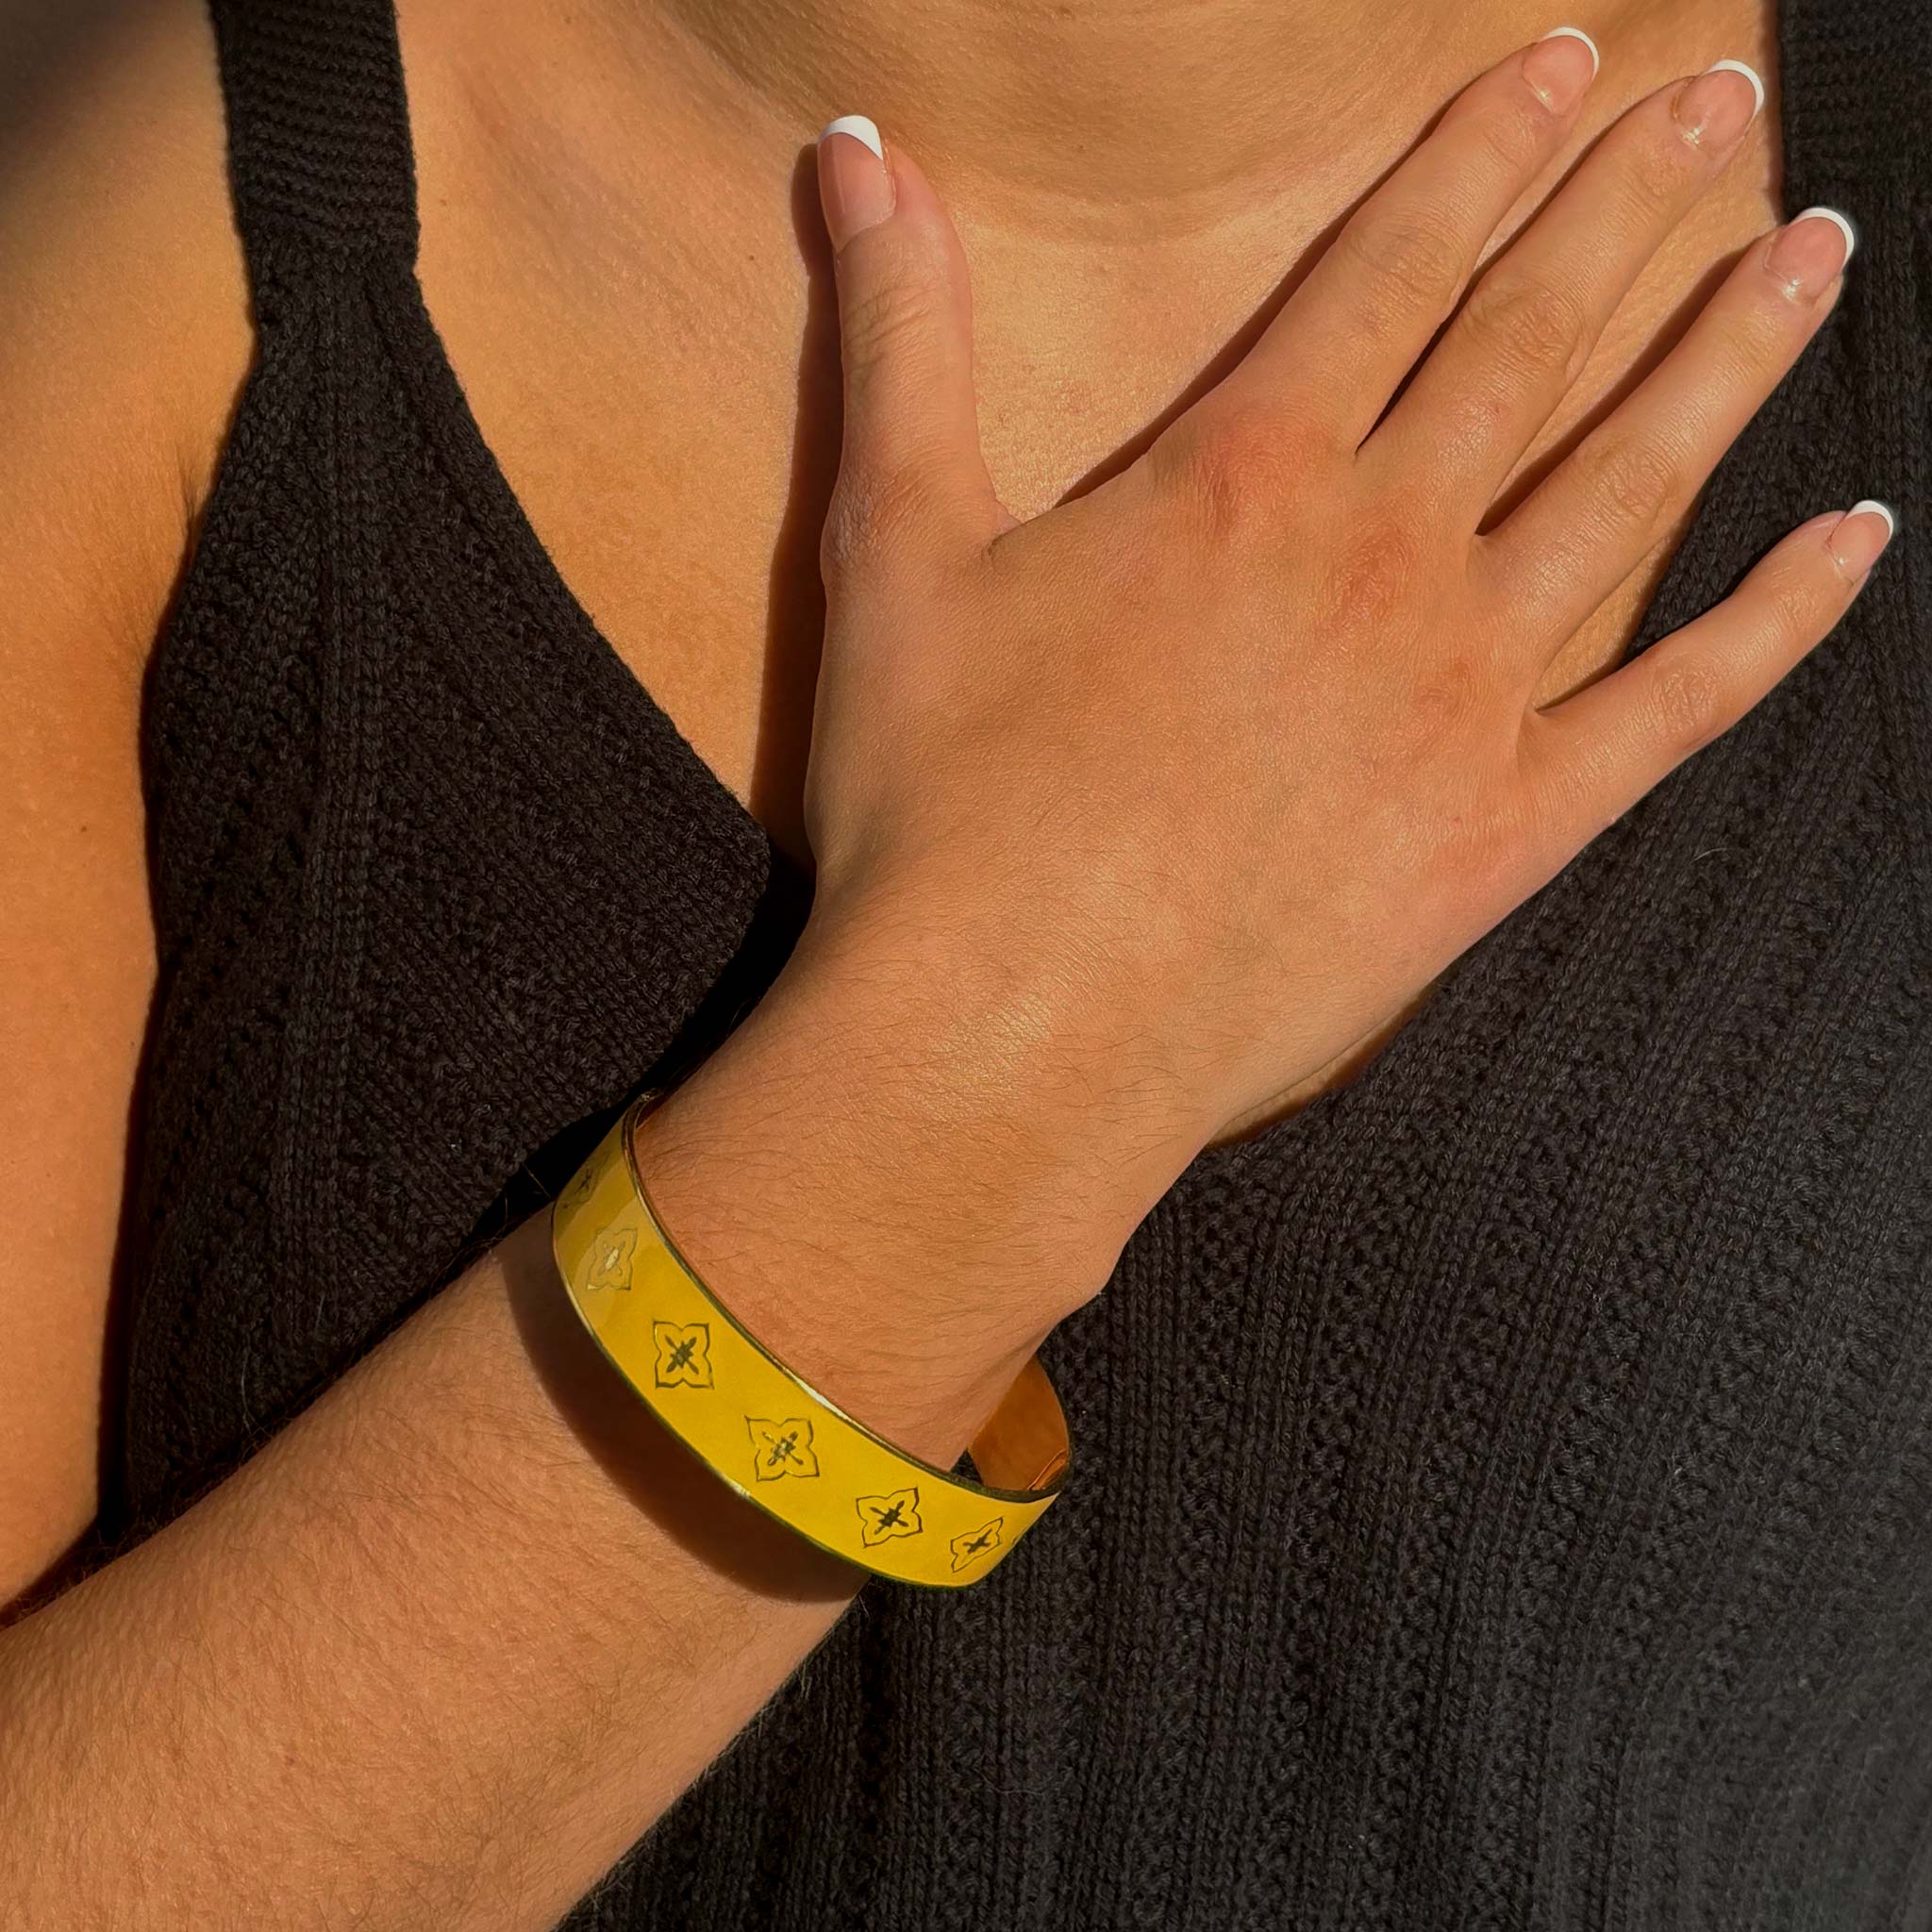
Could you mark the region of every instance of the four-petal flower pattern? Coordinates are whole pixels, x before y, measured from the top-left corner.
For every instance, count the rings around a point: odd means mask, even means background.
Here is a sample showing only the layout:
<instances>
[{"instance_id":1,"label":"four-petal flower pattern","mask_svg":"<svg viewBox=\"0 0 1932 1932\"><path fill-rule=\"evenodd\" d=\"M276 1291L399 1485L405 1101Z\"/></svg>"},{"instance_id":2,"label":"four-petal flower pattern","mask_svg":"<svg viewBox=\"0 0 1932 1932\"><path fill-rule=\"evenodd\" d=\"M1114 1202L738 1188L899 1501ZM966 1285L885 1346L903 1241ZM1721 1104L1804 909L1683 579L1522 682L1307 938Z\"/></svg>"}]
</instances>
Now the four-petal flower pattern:
<instances>
[{"instance_id":1,"label":"four-petal flower pattern","mask_svg":"<svg viewBox=\"0 0 1932 1932\"><path fill-rule=\"evenodd\" d=\"M952 1539L953 1569L957 1573L1000 1545L1003 1519L997 1517L976 1530L966 1532Z\"/></svg>"},{"instance_id":2,"label":"four-petal flower pattern","mask_svg":"<svg viewBox=\"0 0 1932 1932\"><path fill-rule=\"evenodd\" d=\"M587 1278L588 1286L594 1289L628 1291L632 1285L631 1275L632 1258L637 1240L637 1230L631 1227L615 1227L602 1233L591 1251L591 1267Z\"/></svg>"},{"instance_id":3,"label":"four-petal flower pattern","mask_svg":"<svg viewBox=\"0 0 1932 1932\"><path fill-rule=\"evenodd\" d=\"M857 1508L862 1524L861 1544L870 1547L891 1539L918 1535L924 1527L918 1514L918 1490L913 1486L881 1495L862 1496L857 1499Z\"/></svg>"},{"instance_id":4,"label":"four-petal flower pattern","mask_svg":"<svg viewBox=\"0 0 1932 1932\"><path fill-rule=\"evenodd\" d=\"M813 1477L820 1474L816 1453L812 1445L812 1426L809 1418L787 1418L776 1420L746 1416L755 1453L755 1474L758 1481L774 1480L784 1476Z\"/></svg>"},{"instance_id":5,"label":"four-petal flower pattern","mask_svg":"<svg viewBox=\"0 0 1932 1932\"><path fill-rule=\"evenodd\" d=\"M678 1386L708 1388L713 1387L709 1354L709 1324L702 1322L684 1325L657 1319L653 1324L653 1335L657 1349L654 1382L660 1388Z\"/></svg>"}]
</instances>

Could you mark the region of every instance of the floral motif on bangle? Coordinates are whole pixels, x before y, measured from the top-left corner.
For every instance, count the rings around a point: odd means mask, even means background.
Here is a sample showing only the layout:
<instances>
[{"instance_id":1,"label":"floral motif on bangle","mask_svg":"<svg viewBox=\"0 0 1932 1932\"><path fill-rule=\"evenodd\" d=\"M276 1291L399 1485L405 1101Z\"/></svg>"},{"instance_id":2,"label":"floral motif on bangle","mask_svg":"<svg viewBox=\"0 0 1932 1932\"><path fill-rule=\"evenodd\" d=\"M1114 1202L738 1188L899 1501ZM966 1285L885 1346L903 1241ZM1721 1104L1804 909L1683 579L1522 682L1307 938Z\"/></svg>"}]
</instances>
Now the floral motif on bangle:
<instances>
[{"instance_id":1,"label":"floral motif on bangle","mask_svg":"<svg viewBox=\"0 0 1932 1932\"><path fill-rule=\"evenodd\" d=\"M913 1486L880 1495L861 1496L857 1499L857 1507L861 1523L861 1544L867 1548L889 1540L921 1534L924 1526L918 1513L918 1490Z\"/></svg>"},{"instance_id":2,"label":"floral motif on bangle","mask_svg":"<svg viewBox=\"0 0 1932 1932\"><path fill-rule=\"evenodd\" d=\"M953 1569L956 1573L1000 1546L1003 1519L997 1517L978 1529L965 1532L952 1539Z\"/></svg>"},{"instance_id":3,"label":"floral motif on bangle","mask_svg":"<svg viewBox=\"0 0 1932 1932\"><path fill-rule=\"evenodd\" d=\"M564 1198L564 1206L572 1208L581 1205L590 1196L595 1177L591 1165L587 1161L580 1169L567 1190Z\"/></svg>"},{"instance_id":4,"label":"floral motif on bangle","mask_svg":"<svg viewBox=\"0 0 1932 1932\"><path fill-rule=\"evenodd\" d=\"M708 1354L709 1324L699 1322L685 1325L656 1319L653 1324L653 1334L657 1348L654 1380L658 1388L680 1386L709 1388L714 1386Z\"/></svg>"},{"instance_id":5,"label":"floral motif on bangle","mask_svg":"<svg viewBox=\"0 0 1932 1932\"><path fill-rule=\"evenodd\" d=\"M636 1229L632 1227L612 1227L600 1234L591 1251L591 1267L586 1284L592 1289L627 1291L632 1287L631 1263L637 1239Z\"/></svg>"},{"instance_id":6,"label":"floral motif on bangle","mask_svg":"<svg viewBox=\"0 0 1932 1932\"><path fill-rule=\"evenodd\" d=\"M755 1453L755 1474L758 1481L774 1480L784 1476L814 1477L821 1474L815 1451L812 1446L812 1424L808 1418L787 1418L776 1420L746 1416Z\"/></svg>"}]
</instances>

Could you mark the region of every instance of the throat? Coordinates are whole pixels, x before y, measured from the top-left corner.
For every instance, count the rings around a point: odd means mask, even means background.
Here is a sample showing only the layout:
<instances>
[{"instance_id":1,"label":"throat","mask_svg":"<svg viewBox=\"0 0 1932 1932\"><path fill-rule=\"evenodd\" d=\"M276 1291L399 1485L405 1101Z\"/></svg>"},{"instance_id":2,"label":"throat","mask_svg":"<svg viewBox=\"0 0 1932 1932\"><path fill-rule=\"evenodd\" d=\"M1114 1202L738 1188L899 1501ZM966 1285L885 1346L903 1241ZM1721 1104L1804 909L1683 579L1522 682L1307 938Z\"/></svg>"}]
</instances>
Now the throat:
<instances>
[{"instance_id":1,"label":"throat","mask_svg":"<svg viewBox=\"0 0 1932 1932\"><path fill-rule=\"evenodd\" d=\"M1035 229L1051 241L1170 242L1251 212L1257 201L1292 190L1311 197L1407 145L1446 97L1479 70L1548 28L1547 1L1377 0L1375 5L1270 0L925 0L914 9L896 0L599 0L654 57L706 67L738 111L809 133L833 111L864 111L916 152L932 174L993 224ZM1649 20L1659 0L1608 0L1591 8L1591 29L1619 46Z\"/></svg>"}]
</instances>

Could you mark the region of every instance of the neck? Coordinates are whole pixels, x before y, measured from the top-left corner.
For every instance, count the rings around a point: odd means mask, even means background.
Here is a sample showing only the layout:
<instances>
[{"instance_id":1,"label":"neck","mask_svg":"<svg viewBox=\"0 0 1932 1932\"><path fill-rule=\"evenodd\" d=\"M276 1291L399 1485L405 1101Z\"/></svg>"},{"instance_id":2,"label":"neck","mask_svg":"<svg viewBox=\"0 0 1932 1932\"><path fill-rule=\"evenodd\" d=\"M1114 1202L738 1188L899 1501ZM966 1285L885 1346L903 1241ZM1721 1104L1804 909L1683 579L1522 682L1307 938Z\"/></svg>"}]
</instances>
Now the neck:
<instances>
[{"instance_id":1,"label":"neck","mask_svg":"<svg viewBox=\"0 0 1932 1932\"><path fill-rule=\"evenodd\" d=\"M1383 158L1419 132L1457 85L1550 26L1549 0L1075 0L1050 6L1030 0L606 0L699 55L723 85L806 138L833 112L864 111L916 153L933 177L1003 224L1050 230L1064 242L1127 221L1136 239L1169 240L1255 207L1257 197L1290 188L1306 194L1358 178L1364 157ZM1670 0L1585 0L1586 25L1611 50L1657 38ZM1697 51L1687 17L1706 8L1676 4L1674 38L1687 58Z\"/></svg>"}]
</instances>

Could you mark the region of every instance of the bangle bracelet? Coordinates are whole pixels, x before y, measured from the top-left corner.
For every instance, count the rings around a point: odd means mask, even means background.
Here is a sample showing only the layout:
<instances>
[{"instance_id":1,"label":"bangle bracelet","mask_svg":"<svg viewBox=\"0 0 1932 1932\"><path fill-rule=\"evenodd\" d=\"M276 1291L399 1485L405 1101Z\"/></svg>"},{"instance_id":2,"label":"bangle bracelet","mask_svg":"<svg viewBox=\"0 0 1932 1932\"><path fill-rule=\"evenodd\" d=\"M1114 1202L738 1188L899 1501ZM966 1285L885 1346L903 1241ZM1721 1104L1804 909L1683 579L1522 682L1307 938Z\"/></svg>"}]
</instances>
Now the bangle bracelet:
<instances>
[{"instance_id":1,"label":"bangle bracelet","mask_svg":"<svg viewBox=\"0 0 1932 1932\"><path fill-rule=\"evenodd\" d=\"M978 1580L1005 1557L1059 1492L1071 1457L1066 1422L1056 1393L1037 1357L1029 1360L969 1447L978 1482L950 1474L892 1446L812 1389L748 1334L702 1282L657 1219L636 1162L631 1131L639 1115L660 1097L660 1089L636 1100L596 1147L552 1208L552 1245L564 1287L591 1338L658 1418L738 1493L822 1548L883 1576L929 1587L957 1588Z\"/></svg>"}]
</instances>

